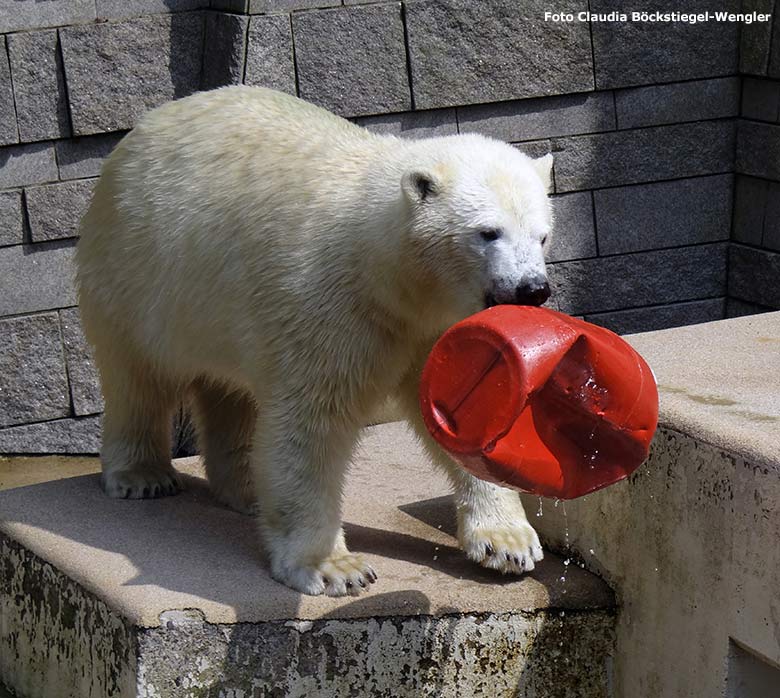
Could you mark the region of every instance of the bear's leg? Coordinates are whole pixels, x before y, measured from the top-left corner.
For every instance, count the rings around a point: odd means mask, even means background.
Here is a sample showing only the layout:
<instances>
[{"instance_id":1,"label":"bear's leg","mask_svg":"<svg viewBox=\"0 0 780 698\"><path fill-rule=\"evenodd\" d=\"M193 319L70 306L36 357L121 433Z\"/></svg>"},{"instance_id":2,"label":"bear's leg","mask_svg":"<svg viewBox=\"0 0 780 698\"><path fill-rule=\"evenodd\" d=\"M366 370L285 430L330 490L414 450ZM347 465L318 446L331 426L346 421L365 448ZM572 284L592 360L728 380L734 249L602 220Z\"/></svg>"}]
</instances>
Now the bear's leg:
<instances>
[{"instance_id":1,"label":"bear's leg","mask_svg":"<svg viewBox=\"0 0 780 698\"><path fill-rule=\"evenodd\" d=\"M179 400L179 391L175 385L159 376L152 367L121 348L121 343L117 341L111 347L95 345L95 359L100 375L105 402L102 445L100 455L102 467L101 485L109 496L117 498L150 498L174 494L179 490L179 479L171 463L171 436L173 411Z\"/></svg>"},{"instance_id":2,"label":"bear's leg","mask_svg":"<svg viewBox=\"0 0 780 698\"><path fill-rule=\"evenodd\" d=\"M193 415L197 426L199 446L205 461L206 472L212 492L218 501L241 513L248 513L252 511L255 495L251 482L249 461L252 435L256 419L255 403L251 395L200 378L193 383L194 409Z\"/></svg>"},{"instance_id":3,"label":"bear's leg","mask_svg":"<svg viewBox=\"0 0 780 698\"><path fill-rule=\"evenodd\" d=\"M341 497L344 474L358 433L358 426L326 424L301 410L300 403L291 403L282 399L259 405L257 426L253 439L252 476L257 494L259 525L271 563L271 573L275 579L303 593L315 595L323 593L334 596L355 595L377 579L375 572L359 555L351 554L347 549L341 524Z\"/></svg>"},{"instance_id":4,"label":"bear's leg","mask_svg":"<svg viewBox=\"0 0 780 698\"><path fill-rule=\"evenodd\" d=\"M527 520L522 503L516 492L482 480L473 476L454 462L433 439L424 424L419 405L418 390L420 370L406 375L399 392L399 401L408 421L422 442L433 462L445 472L453 485L457 514L458 536L461 546L469 558L485 567L508 573L521 574L534 568L534 564L543 558L542 548L537 534Z\"/></svg>"}]
</instances>

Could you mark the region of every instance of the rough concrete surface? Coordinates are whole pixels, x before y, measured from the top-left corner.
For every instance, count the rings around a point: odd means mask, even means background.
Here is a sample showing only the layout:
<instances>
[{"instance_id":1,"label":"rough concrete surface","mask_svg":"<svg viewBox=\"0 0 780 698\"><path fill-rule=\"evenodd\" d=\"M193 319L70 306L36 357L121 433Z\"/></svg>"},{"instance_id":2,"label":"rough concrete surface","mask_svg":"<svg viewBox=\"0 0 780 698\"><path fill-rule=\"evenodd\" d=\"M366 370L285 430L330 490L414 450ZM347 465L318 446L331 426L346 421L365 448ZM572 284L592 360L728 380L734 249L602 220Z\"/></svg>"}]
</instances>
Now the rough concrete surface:
<instances>
[{"instance_id":1,"label":"rough concrete surface","mask_svg":"<svg viewBox=\"0 0 780 698\"><path fill-rule=\"evenodd\" d=\"M758 464L780 471L780 313L776 312L634 335L626 339L647 358L657 377L661 399L660 423L729 452L743 456Z\"/></svg>"},{"instance_id":2,"label":"rough concrete surface","mask_svg":"<svg viewBox=\"0 0 780 698\"><path fill-rule=\"evenodd\" d=\"M117 660L128 627L136 649L137 688L116 695L165 696L244 695L336 696L509 695L557 697L607 696L614 604L611 592L598 578L551 555L525 578L506 578L468 562L453 540L454 516L443 477L433 471L403 425L395 423L368 428L346 492L345 528L350 548L366 555L381 577L370 592L359 598L305 597L271 580L257 545L253 520L216 505L205 488L197 458L177 462L185 475L186 491L174 498L143 501L111 501L100 492L96 474L0 491L0 535L8 547L29 561L1 566L0 589L16 588L26 579L26 593L2 594L0 655L7 656L11 643L19 658L0 667L0 676L12 685L49 678L60 688L46 696L80 696L65 664L72 661L73 637L43 628L64 584L73 586L78 613L100 613L109 608L118 649L108 653L104 642L87 665L90 671L122 681L127 667ZM43 679L29 678L27 658L40 654L42 645L58 647ZM44 600L46 608L31 617L21 611L31 594ZM82 459L83 468L95 467L96 459Z\"/></svg>"}]
</instances>

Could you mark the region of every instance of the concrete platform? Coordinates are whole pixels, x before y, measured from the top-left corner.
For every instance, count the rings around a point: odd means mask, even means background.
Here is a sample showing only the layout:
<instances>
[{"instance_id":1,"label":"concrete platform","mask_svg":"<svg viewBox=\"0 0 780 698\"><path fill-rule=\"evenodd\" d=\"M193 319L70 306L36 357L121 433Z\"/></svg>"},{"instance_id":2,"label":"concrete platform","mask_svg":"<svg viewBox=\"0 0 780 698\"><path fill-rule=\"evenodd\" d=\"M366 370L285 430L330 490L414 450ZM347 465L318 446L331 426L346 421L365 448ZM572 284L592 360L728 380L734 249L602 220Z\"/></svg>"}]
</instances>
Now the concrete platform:
<instances>
[{"instance_id":1,"label":"concrete platform","mask_svg":"<svg viewBox=\"0 0 780 698\"><path fill-rule=\"evenodd\" d=\"M745 456L758 463L780 470L780 311L634 335L625 337L639 352L649 359L658 381L661 400L660 423L724 450Z\"/></svg>"},{"instance_id":2,"label":"concrete platform","mask_svg":"<svg viewBox=\"0 0 780 698\"><path fill-rule=\"evenodd\" d=\"M432 469L404 426L396 423L368 428L346 492L345 521L350 548L365 553L381 577L370 593L354 600L302 596L269 579L252 520L214 504L202 479L197 458L177 463L185 474L186 492L169 499L119 502L103 496L94 473L25 486L16 461L0 462L0 480L17 486L0 493L0 678L24 698L123 696L470 696L599 697L608 695L615 607L612 592L597 577L552 555L522 579L504 577L468 562L455 545L453 513L444 479ZM65 469L69 474L97 469L97 459L65 460L50 463L50 472ZM38 459L23 459L37 483L47 466Z\"/></svg>"}]
</instances>

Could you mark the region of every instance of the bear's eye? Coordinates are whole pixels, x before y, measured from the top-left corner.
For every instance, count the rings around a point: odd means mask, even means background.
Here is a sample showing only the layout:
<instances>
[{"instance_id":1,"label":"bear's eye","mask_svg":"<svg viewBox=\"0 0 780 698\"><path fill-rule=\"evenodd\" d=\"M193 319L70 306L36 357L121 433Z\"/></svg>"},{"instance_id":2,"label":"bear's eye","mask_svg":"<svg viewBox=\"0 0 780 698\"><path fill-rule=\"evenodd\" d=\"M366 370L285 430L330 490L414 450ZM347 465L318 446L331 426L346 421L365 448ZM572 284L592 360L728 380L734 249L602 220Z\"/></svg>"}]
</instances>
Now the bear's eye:
<instances>
[{"instance_id":1,"label":"bear's eye","mask_svg":"<svg viewBox=\"0 0 780 698\"><path fill-rule=\"evenodd\" d=\"M480 232L480 235L483 240L487 242L491 242L499 239L502 235L502 231L495 229L487 229Z\"/></svg>"},{"instance_id":2,"label":"bear's eye","mask_svg":"<svg viewBox=\"0 0 780 698\"><path fill-rule=\"evenodd\" d=\"M543 247L546 243L548 239L548 237L546 234L541 240L541 244Z\"/></svg>"}]
</instances>

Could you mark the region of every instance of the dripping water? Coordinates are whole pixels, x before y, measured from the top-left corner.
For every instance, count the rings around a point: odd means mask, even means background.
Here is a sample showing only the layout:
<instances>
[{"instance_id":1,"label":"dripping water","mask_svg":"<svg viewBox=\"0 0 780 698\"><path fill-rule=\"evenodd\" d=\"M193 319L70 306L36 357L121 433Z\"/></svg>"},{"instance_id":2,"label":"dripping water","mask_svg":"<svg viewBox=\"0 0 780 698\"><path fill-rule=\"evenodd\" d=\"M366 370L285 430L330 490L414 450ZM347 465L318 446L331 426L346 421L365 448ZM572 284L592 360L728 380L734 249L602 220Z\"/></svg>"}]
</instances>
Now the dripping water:
<instances>
[{"instance_id":1,"label":"dripping water","mask_svg":"<svg viewBox=\"0 0 780 698\"><path fill-rule=\"evenodd\" d=\"M568 520L566 510L565 501L561 501L562 510L564 521L564 553L568 556L563 560L564 568L563 575L559 578L563 586L562 591L563 595L567 593L566 584L566 579L569 566L573 560L569 556L570 546ZM560 500L556 499L555 506L557 507Z\"/></svg>"}]
</instances>

